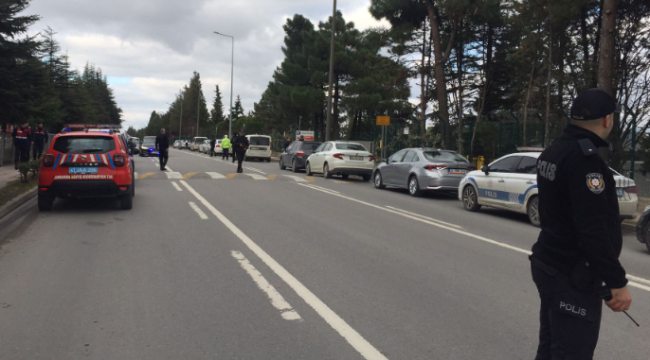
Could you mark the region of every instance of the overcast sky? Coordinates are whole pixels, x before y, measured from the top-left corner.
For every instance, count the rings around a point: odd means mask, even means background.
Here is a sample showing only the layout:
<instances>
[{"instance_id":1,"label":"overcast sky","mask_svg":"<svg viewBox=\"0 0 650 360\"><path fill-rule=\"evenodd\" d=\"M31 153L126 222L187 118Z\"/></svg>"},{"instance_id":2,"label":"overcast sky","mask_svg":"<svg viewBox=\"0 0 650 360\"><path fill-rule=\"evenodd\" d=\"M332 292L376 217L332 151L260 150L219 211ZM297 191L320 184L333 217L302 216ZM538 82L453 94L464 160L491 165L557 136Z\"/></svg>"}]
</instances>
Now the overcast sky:
<instances>
[{"instance_id":1,"label":"overcast sky","mask_svg":"<svg viewBox=\"0 0 650 360\"><path fill-rule=\"evenodd\" d=\"M216 31L235 36L235 57L234 94L241 96L245 111L252 110L253 103L258 101L272 77L273 72L283 59L282 49L284 34L282 27L288 18L298 13L312 20L315 25L332 15L332 0L70 0L34 0L25 13L41 15L41 20L32 27L30 33L35 33L49 26L58 33L57 37L63 51L68 52L73 68L82 69L86 62L91 62L102 69L115 93L118 105L123 109L126 125L139 128L147 125L151 110L165 111L183 86L188 83L194 70L201 74L204 92L210 104L213 99L215 85L219 85L224 97L224 106L227 110L230 93L231 45L230 39L212 34ZM338 7L347 21L353 21L360 30L389 24L374 20L368 11L370 0L338 0Z\"/></svg>"}]
</instances>

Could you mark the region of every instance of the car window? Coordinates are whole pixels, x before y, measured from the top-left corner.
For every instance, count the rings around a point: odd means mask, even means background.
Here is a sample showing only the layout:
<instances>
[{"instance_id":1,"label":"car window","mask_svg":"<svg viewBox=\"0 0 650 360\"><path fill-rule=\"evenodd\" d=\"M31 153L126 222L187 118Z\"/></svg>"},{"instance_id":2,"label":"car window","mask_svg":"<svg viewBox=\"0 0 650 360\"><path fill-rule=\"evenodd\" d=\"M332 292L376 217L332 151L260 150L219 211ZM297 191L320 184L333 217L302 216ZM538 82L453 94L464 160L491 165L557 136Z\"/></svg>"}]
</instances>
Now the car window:
<instances>
[{"instance_id":1,"label":"car window","mask_svg":"<svg viewBox=\"0 0 650 360\"><path fill-rule=\"evenodd\" d=\"M53 150L67 154L89 154L104 153L112 151L116 149L115 144L115 140L111 137L100 137L94 136L90 137L75 136L77 137L61 137L57 139L53 146Z\"/></svg>"},{"instance_id":2,"label":"car window","mask_svg":"<svg viewBox=\"0 0 650 360\"><path fill-rule=\"evenodd\" d=\"M516 173L527 174L536 174L537 163L537 159L532 157L527 156L523 156L518 166L517 165Z\"/></svg>"},{"instance_id":3,"label":"car window","mask_svg":"<svg viewBox=\"0 0 650 360\"><path fill-rule=\"evenodd\" d=\"M305 151L312 152L319 147L320 147L321 143L317 142L300 142L299 145L298 145L301 150Z\"/></svg>"},{"instance_id":4,"label":"car window","mask_svg":"<svg viewBox=\"0 0 650 360\"><path fill-rule=\"evenodd\" d=\"M261 146L259 145L265 146L269 146L270 144L270 139L267 137L259 137L253 136L249 138L249 141L250 145L256 145Z\"/></svg>"},{"instance_id":5,"label":"car window","mask_svg":"<svg viewBox=\"0 0 650 360\"><path fill-rule=\"evenodd\" d=\"M408 150L401 150L391 156L388 160L389 163L398 163L402 161L402 159L407 151Z\"/></svg>"},{"instance_id":6,"label":"car window","mask_svg":"<svg viewBox=\"0 0 650 360\"><path fill-rule=\"evenodd\" d=\"M364 146L360 144L350 143L336 143L336 148L339 150L350 150L363 151L367 151L367 150Z\"/></svg>"},{"instance_id":7,"label":"car window","mask_svg":"<svg viewBox=\"0 0 650 360\"><path fill-rule=\"evenodd\" d=\"M404 157L403 161L404 163L408 163L412 162L413 156L414 155L416 155L415 151L409 150Z\"/></svg>"},{"instance_id":8,"label":"car window","mask_svg":"<svg viewBox=\"0 0 650 360\"><path fill-rule=\"evenodd\" d=\"M325 146L323 151L330 151L332 148L332 143L327 143Z\"/></svg>"},{"instance_id":9,"label":"car window","mask_svg":"<svg viewBox=\"0 0 650 360\"><path fill-rule=\"evenodd\" d=\"M318 152L323 151L324 148L326 144L325 143L320 145L319 145L314 152Z\"/></svg>"},{"instance_id":10,"label":"car window","mask_svg":"<svg viewBox=\"0 0 650 360\"><path fill-rule=\"evenodd\" d=\"M507 173L511 172L515 165L521 160L521 156L512 156L507 158L500 160L496 162L489 167L490 172L494 172Z\"/></svg>"},{"instance_id":11,"label":"car window","mask_svg":"<svg viewBox=\"0 0 650 360\"><path fill-rule=\"evenodd\" d=\"M457 153L449 151L424 151L424 156L426 160L434 162L470 162L461 155Z\"/></svg>"}]
</instances>

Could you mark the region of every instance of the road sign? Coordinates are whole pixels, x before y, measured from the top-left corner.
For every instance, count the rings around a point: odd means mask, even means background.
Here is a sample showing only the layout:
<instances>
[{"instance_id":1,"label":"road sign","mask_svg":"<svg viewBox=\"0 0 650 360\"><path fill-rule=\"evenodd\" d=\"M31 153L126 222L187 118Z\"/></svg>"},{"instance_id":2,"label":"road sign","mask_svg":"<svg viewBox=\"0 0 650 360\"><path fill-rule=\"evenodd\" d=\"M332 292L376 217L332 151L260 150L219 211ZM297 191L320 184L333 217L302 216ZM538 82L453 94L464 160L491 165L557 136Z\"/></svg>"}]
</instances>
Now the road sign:
<instances>
[{"instance_id":1,"label":"road sign","mask_svg":"<svg viewBox=\"0 0 650 360\"><path fill-rule=\"evenodd\" d=\"M377 120L376 124L379 126L390 126L390 117L388 116L377 116Z\"/></svg>"},{"instance_id":2,"label":"road sign","mask_svg":"<svg viewBox=\"0 0 650 360\"><path fill-rule=\"evenodd\" d=\"M303 136L305 141L314 141L315 134L314 131L297 130L296 133L296 140L300 140L300 136Z\"/></svg>"}]
</instances>

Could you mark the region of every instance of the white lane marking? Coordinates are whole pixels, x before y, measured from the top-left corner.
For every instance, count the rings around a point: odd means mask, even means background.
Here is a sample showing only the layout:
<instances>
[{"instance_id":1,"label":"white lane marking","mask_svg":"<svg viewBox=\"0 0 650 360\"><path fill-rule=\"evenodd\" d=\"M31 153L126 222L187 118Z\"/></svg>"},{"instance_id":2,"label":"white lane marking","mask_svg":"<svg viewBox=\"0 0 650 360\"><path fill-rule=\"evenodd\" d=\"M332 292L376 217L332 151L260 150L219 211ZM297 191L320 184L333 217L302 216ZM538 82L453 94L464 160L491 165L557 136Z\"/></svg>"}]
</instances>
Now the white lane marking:
<instances>
[{"instance_id":1,"label":"white lane marking","mask_svg":"<svg viewBox=\"0 0 650 360\"><path fill-rule=\"evenodd\" d=\"M345 181L339 180L333 179L335 180L330 180L333 182L339 184L351 184L351 182L349 181Z\"/></svg>"},{"instance_id":2,"label":"white lane marking","mask_svg":"<svg viewBox=\"0 0 650 360\"><path fill-rule=\"evenodd\" d=\"M303 184L298 184L300 185L315 190L365 205L378 209L403 216L414 220L432 225L441 228L485 242L518 252L528 255L532 255L531 251L500 242L462 230L428 220L376 205L350 197L334 193ZM638 281L650 284L650 280L645 279L630 275L626 275L629 281L628 285L645 290L650 292L650 286L643 285L634 281Z\"/></svg>"},{"instance_id":3,"label":"white lane marking","mask_svg":"<svg viewBox=\"0 0 650 360\"><path fill-rule=\"evenodd\" d=\"M183 175L181 173L177 172L170 171L165 173L168 179L172 180L173 179L183 179Z\"/></svg>"},{"instance_id":4,"label":"white lane marking","mask_svg":"<svg viewBox=\"0 0 650 360\"><path fill-rule=\"evenodd\" d=\"M266 173L258 169L250 167L243 167L246 169L257 172L262 174L266 174Z\"/></svg>"},{"instance_id":5,"label":"white lane marking","mask_svg":"<svg viewBox=\"0 0 650 360\"><path fill-rule=\"evenodd\" d=\"M268 178L258 174L251 174L247 173L242 175L248 175L249 176L255 180L269 180Z\"/></svg>"},{"instance_id":6,"label":"white lane marking","mask_svg":"<svg viewBox=\"0 0 650 360\"><path fill-rule=\"evenodd\" d=\"M340 194L340 192L322 187L312 184L305 184L299 183L299 185L315 189L320 191L327 192L337 195L338 194Z\"/></svg>"},{"instance_id":7,"label":"white lane marking","mask_svg":"<svg viewBox=\"0 0 650 360\"><path fill-rule=\"evenodd\" d=\"M134 172L134 178L137 179L139 175L138 172Z\"/></svg>"},{"instance_id":8,"label":"white lane marking","mask_svg":"<svg viewBox=\"0 0 650 360\"><path fill-rule=\"evenodd\" d=\"M333 311L322 301L267 253L237 227L227 218L184 181L180 181L182 185L186 188L227 227L253 252L272 270L282 279L309 305L336 331L354 348L366 359L379 360L389 360L383 355L355 330Z\"/></svg>"},{"instance_id":9,"label":"white lane marking","mask_svg":"<svg viewBox=\"0 0 650 360\"><path fill-rule=\"evenodd\" d=\"M215 172L205 172L213 179L224 179L227 178L223 175Z\"/></svg>"},{"instance_id":10,"label":"white lane marking","mask_svg":"<svg viewBox=\"0 0 650 360\"><path fill-rule=\"evenodd\" d=\"M440 223L449 226L454 227L460 229L462 229L462 227L457 225L446 222L436 219L408 211L390 206L385 206L388 208L408 214L414 216L424 219Z\"/></svg>"},{"instance_id":11,"label":"white lane marking","mask_svg":"<svg viewBox=\"0 0 650 360\"><path fill-rule=\"evenodd\" d=\"M172 184L176 189L176 190L180 192L180 191L184 191L182 189L176 182L173 181L171 182Z\"/></svg>"},{"instance_id":12,"label":"white lane marking","mask_svg":"<svg viewBox=\"0 0 650 360\"><path fill-rule=\"evenodd\" d=\"M232 251L231 255L236 259L237 259L243 269L250 275L253 280L262 291L266 293L271 302L272 305L281 312L281 316L286 320L302 320L300 316L282 296L263 276L248 260L244 255L237 251Z\"/></svg>"},{"instance_id":13,"label":"white lane marking","mask_svg":"<svg viewBox=\"0 0 650 360\"><path fill-rule=\"evenodd\" d=\"M282 175L285 177L292 179L296 182L301 183L307 183L309 182L305 179L299 176L289 175Z\"/></svg>"},{"instance_id":14,"label":"white lane marking","mask_svg":"<svg viewBox=\"0 0 650 360\"><path fill-rule=\"evenodd\" d=\"M207 220L208 218L208 216L193 202L189 202L190 207L197 213L202 220Z\"/></svg>"}]
</instances>

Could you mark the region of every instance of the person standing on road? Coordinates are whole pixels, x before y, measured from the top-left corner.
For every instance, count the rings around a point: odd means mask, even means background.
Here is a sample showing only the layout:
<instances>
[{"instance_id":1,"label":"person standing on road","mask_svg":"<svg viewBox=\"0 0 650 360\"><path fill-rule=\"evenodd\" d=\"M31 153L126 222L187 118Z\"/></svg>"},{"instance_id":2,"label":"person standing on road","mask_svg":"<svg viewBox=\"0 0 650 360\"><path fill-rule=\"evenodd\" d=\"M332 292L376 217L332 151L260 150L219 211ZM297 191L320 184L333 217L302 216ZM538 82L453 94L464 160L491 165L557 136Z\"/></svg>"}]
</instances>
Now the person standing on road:
<instances>
[{"instance_id":1,"label":"person standing on road","mask_svg":"<svg viewBox=\"0 0 650 360\"><path fill-rule=\"evenodd\" d=\"M166 135L166 129L162 128L159 135L156 137L155 146L159 152L159 156L160 170L165 172L166 166L168 159L169 141Z\"/></svg>"},{"instance_id":2,"label":"person standing on road","mask_svg":"<svg viewBox=\"0 0 650 360\"><path fill-rule=\"evenodd\" d=\"M224 135L224 137L221 144L222 152L222 160L224 160L224 158L227 162L229 158L229 152L232 146L230 140L228 139L228 135Z\"/></svg>"},{"instance_id":3,"label":"person standing on road","mask_svg":"<svg viewBox=\"0 0 650 360\"><path fill-rule=\"evenodd\" d=\"M238 136L237 132L234 132L232 138L232 142L231 142L233 153L232 152L233 158L232 162L233 164L236 160L236 154L237 156L236 150L234 146L235 146L235 142L237 141Z\"/></svg>"},{"instance_id":4,"label":"person standing on road","mask_svg":"<svg viewBox=\"0 0 650 360\"><path fill-rule=\"evenodd\" d=\"M232 145L235 153L237 157L238 165L237 173L243 173L242 163L245 157L245 154L249 147L249 143L248 139L244 136L244 132L240 130L239 136L235 140Z\"/></svg>"},{"instance_id":5,"label":"person standing on road","mask_svg":"<svg viewBox=\"0 0 650 360\"><path fill-rule=\"evenodd\" d=\"M44 149L44 145L48 142L48 135L43 127L43 123L38 123L38 127L33 131L33 144L34 142L33 151L33 159L35 160L41 157Z\"/></svg>"},{"instance_id":6,"label":"person standing on road","mask_svg":"<svg viewBox=\"0 0 650 360\"><path fill-rule=\"evenodd\" d=\"M614 125L614 114L619 107L614 98L602 89L590 89L579 94L572 105L570 125L565 129L563 134L540 155L537 164L537 176L541 230L537 243L533 246L531 259L532 277L538 289L541 302L539 344L535 360L568 359L583 360L592 359L599 335L603 298L608 307L615 312L629 310L632 299L627 287L626 273L618 259L622 250L622 239L616 183L610 170L599 154L598 148L608 147L606 140Z\"/></svg>"},{"instance_id":7,"label":"person standing on road","mask_svg":"<svg viewBox=\"0 0 650 360\"><path fill-rule=\"evenodd\" d=\"M215 133L215 135L211 137L210 144L210 157L214 157L216 154L214 149L216 144L216 139L217 135Z\"/></svg>"},{"instance_id":8,"label":"person standing on road","mask_svg":"<svg viewBox=\"0 0 650 360\"><path fill-rule=\"evenodd\" d=\"M21 125L15 128L12 133L12 137L14 142L14 159L15 169L19 169L18 168L19 163L24 162L28 162L30 157L30 148L33 141L33 135L28 122L24 121Z\"/></svg>"}]
</instances>

